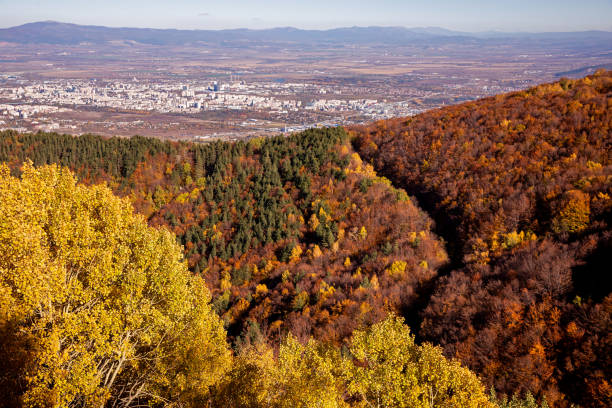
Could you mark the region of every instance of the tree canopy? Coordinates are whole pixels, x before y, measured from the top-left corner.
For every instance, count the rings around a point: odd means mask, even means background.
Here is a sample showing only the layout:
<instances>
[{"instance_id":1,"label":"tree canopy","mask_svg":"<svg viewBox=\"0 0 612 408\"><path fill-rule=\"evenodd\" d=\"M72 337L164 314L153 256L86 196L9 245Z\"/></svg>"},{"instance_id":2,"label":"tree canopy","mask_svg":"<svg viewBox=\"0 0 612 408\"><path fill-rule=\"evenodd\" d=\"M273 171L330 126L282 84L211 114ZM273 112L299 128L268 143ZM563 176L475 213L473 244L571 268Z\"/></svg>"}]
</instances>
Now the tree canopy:
<instances>
[{"instance_id":1,"label":"tree canopy","mask_svg":"<svg viewBox=\"0 0 612 408\"><path fill-rule=\"evenodd\" d=\"M229 143L176 143L138 137L128 139L5 131L0 133L2 180L0 316L0 380L10 396L34 404L78 405L105 400L153 404L211 404L215 406L280 406L284 404L334 406L465 404L459 388L476 394L477 383L464 367L479 375L486 387L500 394L490 399L502 407L580 406L612 406L612 297L609 277L612 207L612 73L601 71L580 80L566 79L517 92L348 129L313 129L297 134ZM415 338L395 320L384 320L390 312L405 318ZM395 350L376 344L395 343Z\"/></svg>"},{"instance_id":2,"label":"tree canopy","mask_svg":"<svg viewBox=\"0 0 612 408\"><path fill-rule=\"evenodd\" d=\"M80 186L70 171L53 165L36 169L30 164L25 164L20 178L11 177L6 166L0 166L0 329L2 339L2 381L3 397L33 407L101 406L111 398L116 406L133 406L141 400L164 402L173 401L186 405L195 404L207 396L208 390L230 365L230 356L222 323L209 305L210 295L201 278L189 273L180 247L170 231L150 228L142 217L134 214L129 201L115 197L106 186Z\"/></svg>"},{"instance_id":3,"label":"tree canopy","mask_svg":"<svg viewBox=\"0 0 612 408\"><path fill-rule=\"evenodd\" d=\"M482 376L485 383L506 394L532 392L539 400L545 395L550 405L566 407L573 403L605 407L612 405L612 318L612 287L610 283L610 250L612 243L612 72L601 71L582 79L562 81L428 112L409 118L398 118L353 128L353 143L359 154L384 176L417 197L419 203L436 222L436 232L446 240L450 263L445 274L441 274L420 316L420 327L415 327L420 338L442 345L447 356L456 357Z\"/></svg>"}]
</instances>

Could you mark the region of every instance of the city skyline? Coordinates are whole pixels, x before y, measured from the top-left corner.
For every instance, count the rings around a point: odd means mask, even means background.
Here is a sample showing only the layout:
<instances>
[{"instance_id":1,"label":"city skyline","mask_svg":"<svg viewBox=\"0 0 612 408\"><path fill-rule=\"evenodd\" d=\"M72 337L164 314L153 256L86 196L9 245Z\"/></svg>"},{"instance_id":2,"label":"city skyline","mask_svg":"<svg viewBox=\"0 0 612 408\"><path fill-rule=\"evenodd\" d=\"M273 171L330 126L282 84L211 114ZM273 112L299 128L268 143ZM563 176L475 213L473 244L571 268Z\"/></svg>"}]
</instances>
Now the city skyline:
<instances>
[{"instance_id":1,"label":"city skyline","mask_svg":"<svg viewBox=\"0 0 612 408\"><path fill-rule=\"evenodd\" d=\"M452 30L475 32L484 31L525 32L603 30L612 32L612 0L590 0L587 4L564 0L557 1L545 0L534 2L519 0L511 3L499 1L470 0L459 2L449 0L421 1L381 0L375 4L359 0L337 0L333 2L290 0L281 1L277 0L257 1L236 0L228 4L212 1L179 0L170 5L166 1L152 0L148 1L136 0L130 2L110 0L102 4L87 4L74 0L57 0L51 4L42 1L26 0L16 3L0 0L3 14L0 18L0 27L12 27L31 22L48 20L87 25L97 25L113 27L135 27L189 29L222 29L243 28L258 29L289 26L305 29L324 29L352 26L369 26L440 27Z\"/></svg>"}]
</instances>

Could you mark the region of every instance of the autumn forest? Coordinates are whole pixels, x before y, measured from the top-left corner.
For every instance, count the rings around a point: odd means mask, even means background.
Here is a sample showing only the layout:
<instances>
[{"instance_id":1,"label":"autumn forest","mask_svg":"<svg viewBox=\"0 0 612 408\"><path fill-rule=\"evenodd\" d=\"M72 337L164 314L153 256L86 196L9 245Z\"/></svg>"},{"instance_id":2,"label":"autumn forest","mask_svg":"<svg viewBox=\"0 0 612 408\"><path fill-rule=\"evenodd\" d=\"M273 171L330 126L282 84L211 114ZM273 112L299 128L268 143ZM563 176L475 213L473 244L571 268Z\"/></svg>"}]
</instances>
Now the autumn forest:
<instances>
[{"instance_id":1,"label":"autumn forest","mask_svg":"<svg viewBox=\"0 0 612 408\"><path fill-rule=\"evenodd\" d=\"M608 407L612 405L612 228L612 72L601 71L580 80L565 79L522 91L363 126L314 129L296 134L237 142L186 143L144 138L113 138L5 131L0 134L0 391L4 396L0 406L59 407L127 407L146 406L211 407Z\"/></svg>"}]
</instances>

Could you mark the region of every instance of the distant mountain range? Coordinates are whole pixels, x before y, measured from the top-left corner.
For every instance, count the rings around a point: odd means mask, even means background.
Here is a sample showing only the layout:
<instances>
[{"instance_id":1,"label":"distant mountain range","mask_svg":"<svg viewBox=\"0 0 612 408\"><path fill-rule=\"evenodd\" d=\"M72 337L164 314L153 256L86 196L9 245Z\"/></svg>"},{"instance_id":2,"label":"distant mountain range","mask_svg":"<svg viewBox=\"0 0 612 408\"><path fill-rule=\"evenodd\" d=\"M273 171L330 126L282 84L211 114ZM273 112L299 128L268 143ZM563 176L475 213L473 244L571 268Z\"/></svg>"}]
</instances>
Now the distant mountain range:
<instances>
[{"instance_id":1,"label":"distant mountain range","mask_svg":"<svg viewBox=\"0 0 612 408\"><path fill-rule=\"evenodd\" d=\"M415 28L393 27L352 27L323 30L305 30L289 27L256 30L246 29L211 30L190 30L135 28L118 28L98 26L86 26L74 24L47 21L26 24L0 30L0 42L7 42L23 44L49 44L72 45L83 43L102 44L115 41L129 41L143 44L158 45L184 45L202 43L222 44L251 42L298 43L310 44L315 43L344 44L384 44L393 45L412 44L416 42L439 43L470 43L506 41L532 41L567 45L571 47L587 43L590 45L612 43L612 32L594 31L559 33L511 33L493 32L473 33L454 31L436 27Z\"/></svg>"}]
</instances>

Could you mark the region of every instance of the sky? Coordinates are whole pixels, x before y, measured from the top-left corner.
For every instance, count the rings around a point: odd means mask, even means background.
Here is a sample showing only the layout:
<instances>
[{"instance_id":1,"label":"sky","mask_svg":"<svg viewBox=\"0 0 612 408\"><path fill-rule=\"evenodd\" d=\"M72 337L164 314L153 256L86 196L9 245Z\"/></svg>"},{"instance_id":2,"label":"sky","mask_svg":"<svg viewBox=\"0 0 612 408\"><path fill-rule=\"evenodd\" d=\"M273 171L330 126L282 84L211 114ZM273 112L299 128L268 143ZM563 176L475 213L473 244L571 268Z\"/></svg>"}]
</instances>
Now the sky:
<instances>
[{"instance_id":1,"label":"sky","mask_svg":"<svg viewBox=\"0 0 612 408\"><path fill-rule=\"evenodd\" d=\"M385 26L428 27L433 26L462 31L523 31L534 32L551 31L612 30L612 0L388 0L199 0L0 0L0 27L10 27L30 22L51 20L71 23L120 27L134 27L200 29L293 27L315 29L354 26Z\"/></svg>"}]
</instances>

